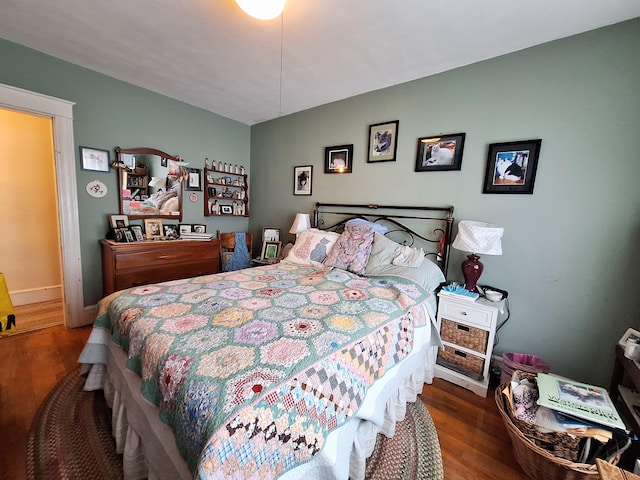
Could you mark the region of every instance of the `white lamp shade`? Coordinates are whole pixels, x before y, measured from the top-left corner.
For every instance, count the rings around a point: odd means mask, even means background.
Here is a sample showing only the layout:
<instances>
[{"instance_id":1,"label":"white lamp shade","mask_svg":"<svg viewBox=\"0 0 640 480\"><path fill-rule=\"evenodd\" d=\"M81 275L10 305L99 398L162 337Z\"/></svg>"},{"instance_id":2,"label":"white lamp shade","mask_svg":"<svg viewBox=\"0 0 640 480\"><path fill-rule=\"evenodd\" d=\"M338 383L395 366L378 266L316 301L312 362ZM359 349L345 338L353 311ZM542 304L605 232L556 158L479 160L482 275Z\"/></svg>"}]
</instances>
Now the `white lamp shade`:
<instances>
[{"instance_id":1,"label":"white lamp shade","mask_svg":"<svg viewBox=\"0 0 640 480\"><path fill-rule=\"evenodd\" d=\"M283 11L285 4L285 0L236 0L236 2L240 7L244 11L249 15L260 20L270 20L279 16Z\"/></svg>"},{"instance_id":2,"label":"white lamp shade","mask_svg":"<svg viewBox=\"0 0 640 480\"><path fill-rule=\"evenodd\" d=\"M303 213L297 213L293 223L289 232L289 233L293 234L297 234L310 228L310 215Z\"/></svg>"},{"instance_id":3,"label":"white lamp shade","mask_svg":"<svg viewBox=\"0 0 640 480\"><path fill-rule=\"evenodd\" d=\"M486 223L474 221L460 221L458 225L458 233L452 245L456 249L477 254L502 255L501 241L504 231L503 227Z\"/></svg>"}]
</instances>

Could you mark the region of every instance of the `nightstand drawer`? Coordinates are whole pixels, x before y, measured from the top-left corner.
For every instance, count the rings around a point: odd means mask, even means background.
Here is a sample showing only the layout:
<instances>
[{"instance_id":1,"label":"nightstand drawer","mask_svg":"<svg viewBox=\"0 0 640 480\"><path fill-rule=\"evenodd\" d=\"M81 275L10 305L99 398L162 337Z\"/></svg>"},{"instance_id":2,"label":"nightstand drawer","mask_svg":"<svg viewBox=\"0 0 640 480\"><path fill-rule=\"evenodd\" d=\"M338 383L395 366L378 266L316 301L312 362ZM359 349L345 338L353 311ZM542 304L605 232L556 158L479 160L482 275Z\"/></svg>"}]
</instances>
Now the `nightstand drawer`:
<instances>
[{"instance_id":1,"label":"nightstand drawer","mask_svg":"<svg viewBox=\"0 0 640 480\"><path fill-rule=\"evenodd\" d=\"M447 345L445 345L443 349L439 349L437 363L445 367L467 374L481 380L483 376L485 360L482 358Z\"/></svg>"},{"instance_id":2,"label":"nightstand drawer","mask_svg":"<svg viewBox=\"0 0 640 480\"><path fill-rule=\"evenodd\" d=\"M446 301L441 301L439 307L441 310L441 316L451 319L461 321L466 324L470 324L481 327L490 328L492 315L491 313L485 309L478 309L473 307L473 305L463 305L459 303Z\"/></svg>"},{"instance_id":3,"label":"nightstand drawer","mask_svg":"<svg viewBox=\"0 0 640 480\"><path fill-rule=\"evenodd\" d=\"M443 341L467 348L475 351L479 353L484 354L486 350L489 332L485 330L443 318L440 333Z\"/></svg>"}]
</instances>

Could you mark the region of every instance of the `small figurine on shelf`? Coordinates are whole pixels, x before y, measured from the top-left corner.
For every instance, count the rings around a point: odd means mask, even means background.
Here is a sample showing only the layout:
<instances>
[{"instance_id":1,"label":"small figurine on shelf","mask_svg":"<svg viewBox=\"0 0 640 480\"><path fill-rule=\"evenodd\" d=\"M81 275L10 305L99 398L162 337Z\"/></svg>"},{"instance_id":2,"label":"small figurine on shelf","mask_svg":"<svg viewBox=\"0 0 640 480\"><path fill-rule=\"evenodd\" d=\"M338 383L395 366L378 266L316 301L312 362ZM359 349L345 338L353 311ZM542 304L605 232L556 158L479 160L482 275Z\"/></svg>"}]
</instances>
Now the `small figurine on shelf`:
<instances>
[{"instance_id":1,"label":"small figurine on shelf","mask_svg":"<svg viewBox=\"0 0 640 480\"><path fill-rule=\"evenodd\" d=\"M244 166L240 166L240 174L243 175L245 174L245 170Z\"/></svg>"},{"instance_id":2,"label":"small figurine on shelf","mask_svg":"<svg viewBox=\"0 0 640 480\"><path fill-rule=\"evenodd\" d=\"M217 170L219 171L223 171L223 162L221 161L218 162Z\"/></svg>"},{"instance_id":3,"label":"small figurine on shelf","mask_svg":"<svg viewBox=\"0 0 640 480\"><path fill-rule=\"evenodd\" d=\"M205 168L210 169L211 167L211 163L208 158L209 157L205 157L204 161L205 165Z\"/></svg>"},{"instance_id":4,"label":"small figurine on shelf","mask_svg":"<svg viewBox=\"0 0 640 480\"><path fill-rule=\"evenodd\" d=\"M229 164L225 162L224 165L224 172L229 172Z\"/></svg>"},{"instance_id":5,"label":"small figurine on shelf","mask_svg":"<svg viewBox=\"0 0 640 480\"><path fill-rule=\"evenodd\" d=\"M220 213L220 207L216 199L211 206L211 214L215 215L219 215Z\"/></svg>"}]
</instances>

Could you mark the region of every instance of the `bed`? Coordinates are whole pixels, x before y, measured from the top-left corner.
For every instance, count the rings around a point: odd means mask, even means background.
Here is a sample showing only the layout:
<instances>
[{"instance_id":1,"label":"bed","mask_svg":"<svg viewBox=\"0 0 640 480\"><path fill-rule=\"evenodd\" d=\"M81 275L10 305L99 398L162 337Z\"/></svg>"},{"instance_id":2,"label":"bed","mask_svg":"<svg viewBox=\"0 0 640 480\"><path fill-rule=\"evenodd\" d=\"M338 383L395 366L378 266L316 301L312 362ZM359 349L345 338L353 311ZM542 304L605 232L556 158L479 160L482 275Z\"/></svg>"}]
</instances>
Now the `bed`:
<instances>
[{"instance_id":1,"label":"bed","mask_svg":"<svg viewBox=\"0 0 640 480\"><path fill-rule=\"evenodd\" d=\"M313 213L313 228L300 234L285 260L276 264L137 287L113 293L99 302L96 322L79 360L87 377L84 390L103 389L112 413L112 426L126 479L251 478L363 478L366 459L373 450L378 432L391 436L396 422L404 417L405 406L432 380L439 338L435 324L436 312L435 290L446 278L454 207L403 207L317 203Z\"/></svg>"}]
</instances>

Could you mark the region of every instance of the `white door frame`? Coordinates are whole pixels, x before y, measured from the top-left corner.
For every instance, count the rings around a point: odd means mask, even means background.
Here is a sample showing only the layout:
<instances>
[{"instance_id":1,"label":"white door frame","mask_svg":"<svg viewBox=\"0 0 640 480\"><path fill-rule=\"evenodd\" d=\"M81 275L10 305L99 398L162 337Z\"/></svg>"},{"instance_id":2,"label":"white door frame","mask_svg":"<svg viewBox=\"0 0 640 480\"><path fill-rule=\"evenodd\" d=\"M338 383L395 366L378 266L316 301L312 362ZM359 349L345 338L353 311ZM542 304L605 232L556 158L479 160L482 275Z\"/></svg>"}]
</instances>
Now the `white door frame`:
<instances>
[{"instance_id":1,"label":"white door frame","mask_svg":"<svg viewBox=\"0 0 640 480\"><path fill-rule=\"evenodd\" d=\"M86 323L83 318L84 301L80 249L79 224L73 130L73 115L72 108L75 103L6 85L0 83L0 106L50 117L53 121L54 159L56 175L61 251L63 296L65 316L65 326L76 327Z\"/></svg>"}]
</instances>

